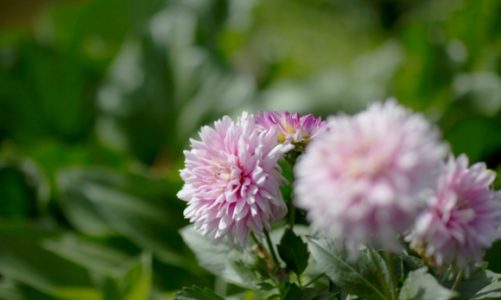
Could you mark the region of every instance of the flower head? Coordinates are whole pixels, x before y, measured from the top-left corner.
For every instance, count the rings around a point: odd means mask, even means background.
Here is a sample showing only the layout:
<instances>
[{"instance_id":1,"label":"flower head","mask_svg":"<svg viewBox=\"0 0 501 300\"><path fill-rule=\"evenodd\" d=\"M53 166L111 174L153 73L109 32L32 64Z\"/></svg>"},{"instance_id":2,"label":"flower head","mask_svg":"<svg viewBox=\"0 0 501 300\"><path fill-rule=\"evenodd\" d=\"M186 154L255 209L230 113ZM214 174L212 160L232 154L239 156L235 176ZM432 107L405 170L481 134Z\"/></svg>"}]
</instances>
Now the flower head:
<instances>
[{"instance_id":1,"label":"flower head","mask_svg":"<svg viewBox=\"0 0 501 300\"><path fill-rule=\"evenodd\" d=\"M287 210L281 195L279 188L284 179L280 174L280 170L277 162L292 146L276 143L277 133L271 130L262 130L257 123L254 116L244 113L235 121L226 116L214 123L214 127L204 126L199 133L200 140L191 140L191 150L184 152L185 158L185 167L181 172L181 176L185 183L182 189L178 194L179 198L188 202L188 206L184 212L185 217L189 219L200 233L217 241L226 236L230 242L236 242L241 245L245 246L250 230L261 236L263 229L268 229L271 222L284 216Z\"/></svg>"},{"instance_id":2,"label":"flower head","mask_svg":"<svg viewBox=\"0 0 501 300\"><path fill-rule=\"evenodd\" d=\"M490 188L495 178L495 173L486 169L485 163L477 163L468 168L468 159L465 155L461 155L455 160L451 157L442 172L436 191L428 208L418 219L415 228L408 238L411 242L411 246L431 264L438 267L451 264L459 268L469 271L474 264L482 260L485 250L490 247L493 242L500 237L501 195Z\"/></svg>"},{"instance_id":3,"label":"flower head","mask_svg":"<svg viewBox=\"0 0 501 300\"><path fill-rule=\"evenodd\" d=\"M327 125L328 130L310 143L295 168L296 181L295 188L297 205L308 211L308 216L312 224L330 236L344 241L345 245L354 252L361 244L376 245L392 250L398 249L397 234L410 228L424 204L426 191L430 192L435 184L446 148L439 140L439 132L426 121L421 115L413 113L391 101L371 105L367 110L351 117L343 115L330 118Z\"/></svg>"},{"instance_id":4,"label":"flower head","mask_svg":"<svg viewBox=\"0 0 501 300\"><path fill-rule=\"evenodd\" d=\"M289 142L296 145L305 144L325 128L325 123L319 118L315 118L313 115L309 114L302 116L297 113L282 112L270 111L257 115L257 122L265 128L279 131L278 132L278 141L282 143Z\"/></svg>"}]
</instances>

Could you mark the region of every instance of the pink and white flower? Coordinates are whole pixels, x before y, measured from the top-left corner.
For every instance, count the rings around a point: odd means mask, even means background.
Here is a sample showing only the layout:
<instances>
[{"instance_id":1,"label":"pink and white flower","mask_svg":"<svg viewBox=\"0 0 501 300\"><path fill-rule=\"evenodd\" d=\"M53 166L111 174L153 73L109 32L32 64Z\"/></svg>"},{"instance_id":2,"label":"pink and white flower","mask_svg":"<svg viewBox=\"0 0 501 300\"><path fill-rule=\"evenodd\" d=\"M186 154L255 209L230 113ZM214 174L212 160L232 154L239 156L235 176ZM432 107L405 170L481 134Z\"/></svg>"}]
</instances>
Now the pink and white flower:
<instances>
[{"instance_id":1,"label":"pink and white flower","mask_svg":"<svg viewBox=\"0 0 501 300\"><path fill-rule=\"evenodd\" d=\"M191 150L184 151L185 159L185 168L180 172L185 185L178 194L179 198L188 202L188 206L184 212L185 217L189 219L200 233L217 241L226 236L229 241L244 246L251 231L260 236L263 230L270 228L270 223L283 217L286 213L287 209L280 192L280 186L284 181L277 162L292 146L277 143L277 132L272 130L264 130L258 125L254 116L244 113L235 121L226 116L215 122L213 127L205 126L201 129L199 134L200 140L191 139Z\"/></svg>"},{"instance_id":2,"label":"pink and white flower","mask_svg":"<svg viewBox=\"0 0 501 300\"><path fill-rule=\"evenodd\" d=\"M383 247L390 250L399 249L398 234L410 229L420 211L425 205L426 195L430 194L435 185L446 149L439 139L439 132L423 116L411 112L392 101L370 105L368 109L353 116L342 115L330 118L327 123L328 130L312 141L299 159L295 169L296 182L295 187L296 203L298 207L305 209L312 224L329 236L343 241L347 247L354 254L361 244Z\"/></svg>"},{"instance_id":3,"label":"pink and white flower","mask_svg":"<svg viewBox=\"0 0 501 300\"><path fill-rule=\"evenodd\" d=\"M302 116L297 113L270 111L257 115L257 120L260 125L267 129L278 130L278 142L283 143L291 143L295 145L306 144L319 133L325 129L325 123L321 118L317 118L310 114Z\"/></svg>"},{"instance_id":4,"label":"pink and white flower","mask_svg":"<svg viewBox=\"0 0 501 300\"><path fill-rule=\"evenodd\" d=\"M452 264L458 268L464 269L468 272L476 263L481 261L485 252L495 240L500 239L501 194L492 190L491 186L495 179L495 173L487 169L484 163L477 163L469 167L467 155L461 155L456 160L451 157L442 172L435 195L433 197L428 209L419 217L414 230L408 237L412 247L432 265L439 267Z\"/></svg>"}]
</instances>

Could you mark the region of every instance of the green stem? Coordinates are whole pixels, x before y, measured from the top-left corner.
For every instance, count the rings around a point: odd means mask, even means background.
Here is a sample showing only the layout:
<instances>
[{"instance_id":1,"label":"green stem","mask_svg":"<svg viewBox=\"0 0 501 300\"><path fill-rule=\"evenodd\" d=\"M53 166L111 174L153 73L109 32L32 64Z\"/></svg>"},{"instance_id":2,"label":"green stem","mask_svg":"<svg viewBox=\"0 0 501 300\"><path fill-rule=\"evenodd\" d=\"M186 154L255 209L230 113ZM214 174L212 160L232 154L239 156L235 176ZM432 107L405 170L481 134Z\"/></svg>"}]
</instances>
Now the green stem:
<instances>
[{"instance_id":1,"label":"green stem","mask_svg":"<svg viewBox=\"0 0 501 300\"><path fill-rule=\"evenodd\" d=\"M257 244L260 245L261 243L257 237L256 237L255 233L251 231L250 235L251 235L252 240Z\"/></svg>"},{"instance_id":2,"label":"green stem","mask_svg":"<svg viewBox=\"0 0 501 300\"><path fill-rule=\"evenodd\" d=\"M293 227L295 223L295 207L293 203L293 197L291 193L290 205L289 214L289 224L290 228L294 228Z\"/></svg>"},{"instance_id":3,"label":"green stem","mask_svg":"<svg viewBox=\"0 0 501 300\"><path fill-rule=\"evenodd\" d=\"M272 256L272 258L278 268L280 265L280 264L271 240L269 234L267 230L264 230L264 233L267 244L269 249Z\"/></svg>"},{"instance_id":4,"label":"green stem","mask_svg":"<svg viewBox=\"0 0 501 300\"><path fill-rule=\"evenodd\" d=\"M457 274L454 282L452 287L450 288L454 291L457 291L459 287L463 277L463 270L460 270Z\"/></svg>"},{"instance_id":5,"label":"green stem","mask_svg":"<svg viewBox=\"0 0 501 300\"><path fill-rule=\"evenodd\" d=\"M292 229L295 223L295 215L294 196L294 191L293 184L295 180L294 177L294 173L293 169L297 159L297 156L292 156L288 161L290 165L292 170L291 175L291 180L292 184L291 185L291 189L289 205L289 225L291 229Z\"/></svg>"}]
</instances>

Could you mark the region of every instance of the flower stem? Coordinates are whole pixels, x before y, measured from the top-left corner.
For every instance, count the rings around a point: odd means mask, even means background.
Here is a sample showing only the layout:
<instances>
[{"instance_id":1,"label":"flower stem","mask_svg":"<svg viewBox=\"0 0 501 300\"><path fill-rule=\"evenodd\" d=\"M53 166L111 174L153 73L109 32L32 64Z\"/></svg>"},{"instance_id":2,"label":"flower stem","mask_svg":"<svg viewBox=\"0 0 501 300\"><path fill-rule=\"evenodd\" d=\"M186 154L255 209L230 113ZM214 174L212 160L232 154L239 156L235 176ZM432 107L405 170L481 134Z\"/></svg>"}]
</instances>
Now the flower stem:
<instances>
[{"instance_id":1,"label":"flower stem","mask_svg":"<svg viewBox=\"0 0 501 300\"><path fill-rule=\"evenodd\" d=\"M295 223L295 216L294 195L294 189L293 184L295 180L294 175L294 171L293 171L295 163L296 163L297 158L296 154L291 156L290 155L288 161L290 165L292 170L291 173L291 180L292 184L291 185L291 189L289 205L289 225L291 229L292 229Z\"/></svg>"},{"instance_id":2,"label":"flower stem","mask_svg":"<svg viewBox=\"0 0 501 300\"><path fill-rule=\"evenodd\" d=\"M251 232L251 236L254 241L256 244L253 249L256 255L265 261L267 266L270 271L274 270L276 266L276 264L271 256L269 252L264 246L259 239L255 236L254 232Z\"/></svg>"},{"instance_id":3,"label":"flower stem","mask_svg":"<svg viewBox=\"0 0 501 300\"><path fill-rule=\"evenodd\" d=\"M279 261L277 256L268 232L267 230L264 230L264 233L267 244L271 254L274 262L278 268L280 265Z\"/></svg>"},{"instance_id":4,"label":"flower stem","mask_svg":"<svg viewBox=\"0 0 501 300\"><path fill-rule=\"evenodd\" d=\"M293 227L295 223L295 207L293 203L293 198L291 194L290 206L289 213L289 224L290 228L294 228Z\"/></svg>"},{"instance_id":5,"label":"flower stem","mask_svg":"<svg viewBox=\"0 0 501 300\"><path fill-rule=\"evenodd\" d=\"M457 291L457 290L459 287L463 277L463 270L460 270L457 274L454 282L451 288L453 291Z\"/></svg>"},{"instance_id":6,"label":"flower stem","mask_svg":"<svg viewBox=\"0 0 501 300\"><path fill-rule=\"evenodd\" d=\"M260 245L261 243L257 237L256 237L255 233L251 231L250 235L252 239L256 244Z\"/></svg>"}]
</instances>

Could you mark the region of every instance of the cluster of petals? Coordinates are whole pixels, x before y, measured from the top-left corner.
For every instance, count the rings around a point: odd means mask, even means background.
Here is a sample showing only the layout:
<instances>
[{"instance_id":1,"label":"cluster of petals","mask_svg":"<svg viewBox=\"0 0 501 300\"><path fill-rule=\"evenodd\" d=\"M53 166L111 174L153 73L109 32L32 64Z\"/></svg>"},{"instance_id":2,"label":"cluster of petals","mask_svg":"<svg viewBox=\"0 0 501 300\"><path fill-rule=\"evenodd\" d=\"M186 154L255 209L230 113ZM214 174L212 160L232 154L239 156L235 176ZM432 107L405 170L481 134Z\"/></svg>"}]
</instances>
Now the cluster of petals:
<instances>
[{"instance_id":1,"label":"cluster of petals","mask_svg":"<svg viewBox=\"0 0 501 300\"><path fill-rule=\"evenodd\" d=\"M321 118L317 118L311 114L303 115L296 113L271 111L267 111L256 116L258 123L265 128L278 131L278 141L282 143L291 143L297 146L301 145L304 147L308 142L325 129L325 123Z\"/></svg>"},{"instance_id":2,"label":"cluster of petals","mask_svg":"<svg viewBox=\"0 0 501 300\"><path fill-rule=\"evenodd\" d=\"M284 181L277 162L293 145L277 143L277 132L273 130L264 130L258 123L253 115L244 113L235 121L226 116L215 122L213 127L206 126L202 127L199 133L199 140L191 139L191 149L184 152L185 158L185 168L181 170L181 176L184 181L184 185L178 194L179 198L188 202L184 214L200 233L216 241L222 240L225 236L229 242L245 246L251 231L261 236L264 229L270 229L270 223L286 215L287 209L280 192L280 186Z\"/></svg>"},{"instance_id":3,"label":"cluster of petals","mask_svg":"<svg viewBox=\"0 0 501 300\"><path fill-rule=\"evenodd\" d=\"M252 231L259 237L274 222L284 217L288 212L279 187L285 183L278 161L292 149L302 153L294 168L294 204L306 211L311 224L326 236L342 241L354 257L362 245L392 250L400 249L399 236L405 235L411 246L431 265L439 267L450 265L468 271L483 258L485 252L501 235L501 193L491 189L496 174L486 169L485 164L479 163L469 167L467 157L463 155L443 163L448 151L440 136L439 131L423 117L390 100L385 102L372 104L365 110L352 116L338 115L330 118L325 122L309 114L303 116L286 112L266 112L256 115L244 113L235 120L225 116L210 126L201 127L198 139L191 139L191 148L185 152L185 167L180 171L184 184L177 196L188 203L184 214L200 233L216 241L226 238L231 243L245 246Z\"/></svg>"},{"instance_id":4,"label":"cluster of petals","mask_svg":"<svg viewBox=\"0 0 501 300\"><path fill-rule=\"evenodd\" d=\"M471 270L475 263L481 261L486 249L490 247L493 242L500 237L499 220L501 213L501 195L490 188L495 179L495 173L487 169L484 163L477 163L469 167L466 155L461 155L456 159L450 158L448 162L444 167L436 190L428 209L420 216L413 231L408 237L412 247L432 265L439 267L446 265L453 265L460 269Z\"/></svg>"},{"instance_id":5,"label":"cluster of petals","mask_svg":"<svg viewBox=\"0 0 501 300\"><path fill-rule=\"evenodd\" d=\"M312 141L295 166L295 186L296 204L307 211L310 222L327 236L342 240L355 256L360 245L376 246L395 251L399 246L397 234L410 229L418 215L425 206L426 196L430 194L435 185L447 148L440 142L438 130L429 123L423 116L411 112L392 101L370 105L368 109L353 116L340 115L329 119L327 123L328 130Z\"/></svg>"}]
</instances>

